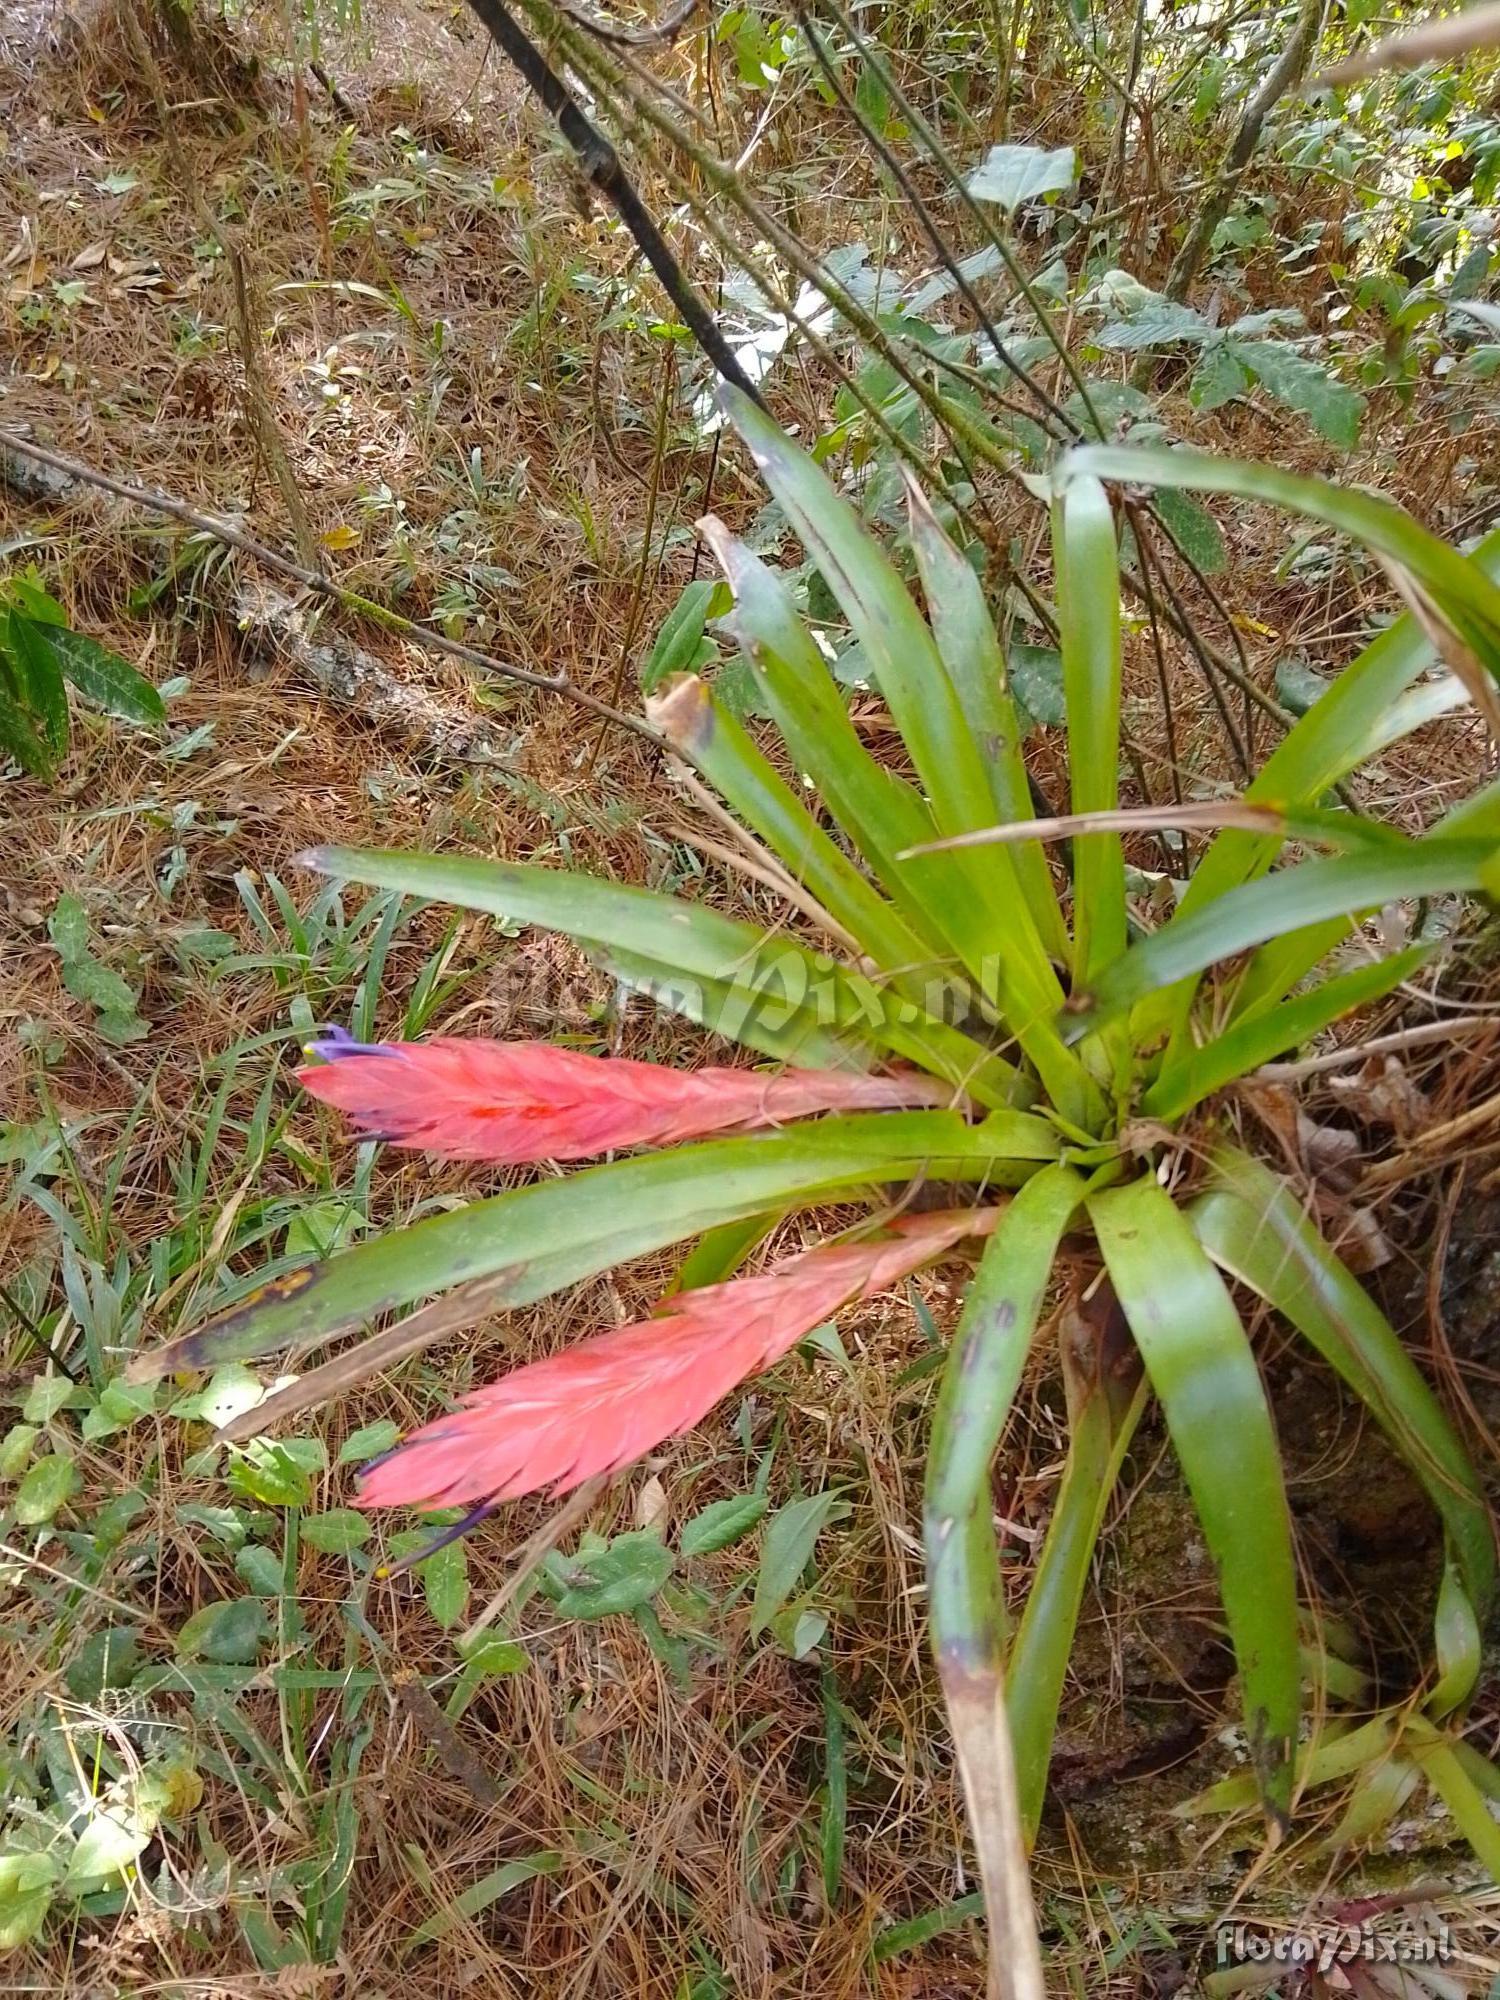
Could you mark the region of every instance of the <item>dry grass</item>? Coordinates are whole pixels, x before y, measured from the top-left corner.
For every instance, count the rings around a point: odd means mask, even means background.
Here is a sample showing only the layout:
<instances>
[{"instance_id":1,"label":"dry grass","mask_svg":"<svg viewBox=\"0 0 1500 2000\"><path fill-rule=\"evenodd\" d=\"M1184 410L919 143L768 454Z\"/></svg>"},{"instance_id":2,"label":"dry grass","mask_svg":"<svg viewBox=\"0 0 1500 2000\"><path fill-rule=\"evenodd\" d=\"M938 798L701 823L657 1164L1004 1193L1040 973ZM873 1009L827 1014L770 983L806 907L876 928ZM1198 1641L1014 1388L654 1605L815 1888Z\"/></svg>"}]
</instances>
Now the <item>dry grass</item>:
<instances>
[{"instance_id":1,"label":"dry grass","mask_svg":"<svg viewBox=\"0 0 1500 2000\"><path fill-rule=\"evenodd\" d=\"M870 1946L891 1920L946 1903L972 1888L925 1646L918 1534L926 1385L901 1375L925 1351L920 1316L903 1300L845 1316L849 1370L792 1360L734 1416L620 1483L591 1524L630 1527L653 1478L665 1484L668 1525L743 1490L774 1435L777 1494L846 1485L859 1502L848 1531L825 1539L820 1595L849 1734L849 1845L836 1905L819 1885L825 1734L818 1667L744 1644L743 1550L712 1557L697 1580L732 1602L680 1687L623 1620L565 1624L534 1600L520 1615L530 1670L485 1684L458 1724L461 1755L411 1692L414 1677L440 1700L458 1670L410 1577L358 1583L381 1680L356 1727L374 1726L353 1784L343 1781L356 1724L333 1690L318 1695L300 1777L305 1792L268 1802L243 1780L248 1754L181 1696L156 1698L156 1713L223 1760L169 1869L222 1848L239 1874L198 1916L173 1922L146 1900L5 1962L0 1991L257 1995L545 1996L545 2000L939 1999L980 1990L977 1961L962 1930L873 1969ZM331 954L279 981L269 969L226 978L182 961L183 932L213 926L264 952L237 877L305 899L291 857L318 838L549 856L656 883L691 879L682 809L640 745L496 682L480 695L514 751L505 769L437 769L410 746L334 710L288 665L252 674L227 614L229 576L216 566L173 570L181 534L87 495L47 515L0 497L0 535L33 540L74 618L160 680L182 675L166 749L77 717L74 752L57 789L11 783L6 798L0 1083L21 1121L44 1113L75 1132L69 1201L108 1205L106 1242L137 1252L202 1218L197 1254L145 1301L137 1337L152 1340L191 1318L248 1209L286 1220L351 1180L351 1152L327 1122L278 1086L286 1126L247 1172L238 1142L269 1074L294 1045L289 1002L346 1007L358 955ZM652 630L687 574L710 454L674 418L661 468L658 527L674 531L637 593L645 487L650 476L663 350L612 330L597 273L623 274L617 238L577 214L556 152L461 18L411 6L334 48L353 129L300 102L270 33L240 121L168 60L179 144L201 193L240 229L266 328L274 412L314 529L351 587L423 617L437 607L486 650L606 694L631 665L626 636ZM0 419L208 510L244 511L265 541L290 546L270 475L254 464L227 286L107 8L50 55L9 15L1 92L18 108L0 161L8 361ZM1181 1493L1162 1475L1143 1480L1086 1611L1039 1875L1042 1902L1066 1919L1078 1993L1170 1991L1170 1925L1194 1926L1240 1864L1178 1839L1161 1807L1215 1769L1228 1683L1210 1575L1184 1546ZM551 1031L565 991L581 1008L575 1025L614 1046L657 1056L693 1044L669 1023L627 1012L565 948L430 912L405 925L383 968L381 1025L397 1025L433 953L456 979L443 1024L472 1031ZM153 1555L132 1574L106 1573L152 1650L166 1654L184 1617L241 1586L230 1552L182 1530L176 1508L223 1499L222 1481L192 1474L181 1425L137 1427L84 1452L91 1506L127 1492L156 1467L144 1534ZM656 1296L664 1270L634 1268L409 1364L319 1421L331 1455L354 1428L422 1416L497 1358L631 1315ZM1291 650L1334 665L1380 581L1276 574L1281 531L1247 510L1231 535L1246 647L1262 683ZM285 1869L317 1860L322 1808L341 1787L353 1806L349 1912L332 1963L258 1969L233 1905L297 1914ZM60 891L82 895L110 962L140 982L151 1039L111 1049L91 1035L86 1011L63 991L45 921ZM1061 1407L1046 1369L1004 1466L1008 1556L1019 1591L1061 1456ZM1383 760L1378 802L1402 822L1471 787L1485 753L1475 728L1442 725ZM1455 457L1437 416L1385 434L1350 469L1446 526ZM21 1735L55 1711L84 1726L47 1630L9 1626L0 1720ZM856 226L910 248L911 225L865 164L836 161L823 203L802 203L810 241L838 242ZM303 1550L296 1598L308 1629L303 1657L337 1667L351 1644L344 1560ZM554 1871L408 1951L411 1933L471 1884L517 1856L556 1852ZM1184 776L1229 775L1213 703L1170 647ZM384 1158L371 1181L371 1220L498 1182ZM1155 671L1144 635L1131 644L1128 721L1154 785L1166 783ZM546 1513L521 1506L472 1538L468 1571L476 1607ZM30 1205L0 1212L0 1269L25 1277L51 1267L53 1229ZM767 144L766 183L794 187L815 117L803 108ZM1430 1057L1440 1109L1494 1087L1488 1047L1465 1070ZM1287 460L1313 455L1272 420L1239 415L1235 448ZM470 699L467 678L414 652L383 645L392 669ZM285 1714L269 1687L237 1701L274 1750ZM221 1125L209 1123L223 1051L244 1047ZM714 503L747 512L752 489L720 463ZM209 1152L196 1218L182 1186L187 1149ZM737 880L703 886L751 913L760 892ZM991 496L1006 529L1033 533L1008 490ZM934 1281L925 1302L941 1326L950 1296ZM123 609L128 590L161 587L140 613ZM1161 1914L1121 1955L1138 1911ZM319 1503L340 1504L345 1475L330 1475Z\"/></svg>"}]
</instances>

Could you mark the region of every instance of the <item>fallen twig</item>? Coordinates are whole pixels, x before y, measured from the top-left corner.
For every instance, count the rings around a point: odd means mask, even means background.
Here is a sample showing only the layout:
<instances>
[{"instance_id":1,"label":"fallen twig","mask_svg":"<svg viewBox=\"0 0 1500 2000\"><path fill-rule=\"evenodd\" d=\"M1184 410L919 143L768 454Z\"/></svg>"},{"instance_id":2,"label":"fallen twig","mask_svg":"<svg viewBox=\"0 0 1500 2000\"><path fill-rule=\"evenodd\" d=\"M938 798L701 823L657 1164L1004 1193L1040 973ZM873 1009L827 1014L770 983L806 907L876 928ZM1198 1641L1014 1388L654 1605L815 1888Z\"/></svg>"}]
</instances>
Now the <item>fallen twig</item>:
<instances>
[{"instance_id":1,"label":"fallen twig","mask_svg":"<svg viewBox=\"0 0 1500 2000\"><path fill-rule=\"evenodd\" d=\"M573 685L566 677L543 675L488 655L398 615L257 541L236 523L200 512L173 495L125 482L12 431L0 427L0 460L17 454L153 512L163 514L248 555L265 566L299 583L305 591L361 615L430 651L458 659L496 675L559 694L659 748L669 747L655 729Z\"/></svg>"},{"instance_id":2,"label":"fallen twig","mask_svg":"<svg viewBox=\"0 0 1500 2000\"><path fill-rule=\"evenodd\" d=\"M508 766L511 760L488 724L423 687L396 677L382 661L339 632L314 633L304 604L267 584L252 580L239 586L234 599L235 617L258 651L269 659L286 652L334 702L358 712L365 720L421 743L442 758Z\"/></svg>"}]
</instances>

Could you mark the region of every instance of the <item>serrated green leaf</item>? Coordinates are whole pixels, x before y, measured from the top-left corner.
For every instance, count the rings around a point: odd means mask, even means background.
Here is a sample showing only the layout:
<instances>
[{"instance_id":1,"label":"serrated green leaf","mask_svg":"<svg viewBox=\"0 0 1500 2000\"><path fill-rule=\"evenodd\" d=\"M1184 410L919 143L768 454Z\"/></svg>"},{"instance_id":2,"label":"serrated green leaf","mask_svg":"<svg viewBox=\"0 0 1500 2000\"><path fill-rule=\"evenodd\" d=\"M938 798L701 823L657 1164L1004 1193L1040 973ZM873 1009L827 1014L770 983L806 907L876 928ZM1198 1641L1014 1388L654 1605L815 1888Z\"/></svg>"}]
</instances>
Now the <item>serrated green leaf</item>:
<instances>
[{"instance_id":1,"label":"serrated green leaf","mask_svg":"<svg viewBox=\"0 0 1500 2000\"><path fill-rule=\"evenodd\" d=\"M1012 685L1025 712L1035 723L1050 727L1063 727L1067 720L1067 709L1063 686L1062 658L1058 649L1013 642L1010 650L1009 665Z\"/></svg>"},{"instance_id":2,"label":"serrated green leaf","mask_svg":"<svg viewBox=\"0 0 1500 2000\"><path fill-rule=\"evenodd\" d=\"M1207 576L1222 572L1227 565L1227 554L1222 534L1212 514L1184 493L1166 489L1155 495L1154 509L1182 550Z\"/></svg>"},{"instance_id":3,"label":"serrated green leaf","mask_svg":"<svg viewBox=\"0 0 1500 2000\"><path fill-rule=\"evenodd\" d=\"M1306 416L1319 433L1345 450L1352 450L1357 443L1367 399L1339 380L1330 368L1285 344L1277 342L1234 342L1234 357L1280 402Z\"/></svg>"},{"instance_id":4,"label":"serrated green leaf","mask_svg":"<svg viewBox=\"0 0 1500 2000\"><path fill-rule=\"evenodd\" d=\"M66 679L77 692L113 717L143 725L156 725L166 720L165 706L156 688L116 653L87 636L63 627L50 626L33 628L44 632L46 643Z\"/></svg>"},{"instance_id":5,"label":"serrated green leaf","mask_svg":"<svg viewBox=\"0 0 1500 2000\"><path fill-rule=\"evenodd\" d=\"M63 982L69 993L103 1013L112 1013L123 1019L133 1017L136 995L135 990L116 972L91 956L83 956L63 961Z\"/></svg>"},{"instance_id":6,"label":"serrated green leaf","mask_svg":"<svg viewBox=\"0 0 1500 2000\"><path fill-rule=\"evenodd\" d=\"M428 1558L415 1566L415 1572L420 1578L427 1607L441 1629L448 1631L462 1620L468 1604L470 1592L466 1551L461 1539L447 1543Z\"/></svg>"},{"instance_id":7,"label":"serrated green leaf","mask_svg":"<svg viewBox=\"0 0 1500 2000\"><path fill-rule=\"evenodd\" d=\"M281 1507L303 1507L310 1501L312 1490L311 1477L284 1444L258 1438L231 1461L226 1472L227 1483L237 1492L263 1505Z\"/></svg>"},{"instance_id":8,"label":"serrated green leaf","mask_svg":"<svg viewBox=\"0 0 1500 2000\"><path fill-rule=\"evenodd\" d=\"M144 1803L122 1793L114 1798L99 1801L91 1818L87 1822L68 1861L64 1885L73 1891L103 1876L114 1875L134 1861L152 1840L160 1816Z\"/></svg>"},{"instance_id":9,"label":"serrated green leaf","mask_svg":"<svg viewBox=\"0 0 1500 2000\"><path fill-rule=\"evenodd\" d=\"M673 674L695 671L708 618L729 609L729 592L717 579L698 579L687 584L661 627L650 652L640 670L641 693L650 696Z\"/></svg>"},{"instance_id":10,"label":"serrated green leaf","mask_svg":"<svg viewBox=\"0 0 1500 2000\"><path fill-rule=\"evenodd\" d=\"M714 1502L687 1522L679 1537L680 1553L686 1558L717 1552L731 1545L753 1529L766 1514L768 1503L764 1495L752 1493Z\"/></svg>"},{"instance_id":11,"label":"serrated green leaf","mask_svg":"<svg viewBox=\"0 0 1500 2000\"><path fill-rule=\"evenodd\" d=\"M88 958L90 949L90 928L87 910L81 898L70 892L59 897L48 920L48 932L51 942L65 964Z\"/></svg>"},{"instance_id":12,"label":"serrated green leaf","mask_svg":"<svg viewBox=\"0 0 1500 2000\"><path fill-rule=\"evenodd\" d=\"M234 1564L235 1572L254 1596L265 1599L278 1599L282 1596L285 1582L285 1571L282 1559L276 1551L264 1544L247 1542L237 1550Z\"/></svg>"},{"instance_id":13,"label":"serrated green leaf","mask_svg":"<svg viewBox=\"0 0 1500 2000\"><path fill-rule=\"evenodd\" d=\"M140 1662L140 1633L135 1627L113 1626L92 1633L65 1669L64 1677L70 1696L83 1703L94 1703L105 1689L127 1687Z\"/></svg>"},{"instance_id":14,"label":"serrated green leaf","mask_svg":"<svg viewBox=\"0 0 1500 2000\"><path fill-rule=\"evenodd\" d=\"M400 1440L400 1427L392 1419L380 1419L351 1433L339 1449L337 1460L338 1465L357 1464L389 1451Z\"/></svg>"},{"instance_id":15,"label":"serrated green leaf","mask_svg":"<svg viewBox=\"0 0 1500 2000\"><path fill-rule=\"evenodd\" d=\"M1220 339L1205 347L1189 386L1189 398L1195 407L1205 412L1211 412L1248 391L1252 382L1249 372L1237 358L1231 343Z\"/></svg>"},{"instance_id":16,"label":"serrated green leaf","mask_svg":"<svg viewBox=\"0 0 1500 2000\"><path fill-rule=\"evenodd\" d=\"M1306 714L1316 701L1328 694L1333 684L1329 678L1299 659L1289 658L1278 661L1275 671L1276 696L1291 714L1300 717Z\"/></svg>"},{"instance_id":17,"label":"serrated green leaf","mask_svg":"<svg viewBox=\"0 0 1500 2000\"><path fill-rule=\"evenodd\" d=\"M49 642L49 628L34 622L13 609L5 617L3 638L19 688L22 703L52 757L61 757L69 741L67 696L60 669Z\"/></svg>"},{"instance_id":18,"label":"serrated green leaf","mask_svg":"<svg viewBox=\"0 0 1500 2000\"><path fill-rule=\"evenodd\" d=\"M97 1015L93 1025L95 1034L102 1040L116 1046L128 1046L147 1039L151 1032L150 1024L133 1012L109 1009Z\"/></svg>"},{"instance_id":19,"label":"serrated green leaf","mask_svg":"<svg viewBox=\"0 0 1500 2000\"><path fill-rule=\"evenodd\" d=\"M1213 329L1203 315L1187 305L1154 295L1139 304L1126 319L1108 322L1091 336L1096 346L1126 352L1181 343L1201 344L1212 338Z\"/></svg>"},{"instance_id":20,"label":"serrated green leaf","mask_svg":"<svg viewBox=\"0 0 1500 2000\"><path fill-rule=\"evenodd\" d=\"M528 1671L530 1664L530 1657L523 1646L486 1629L471 1636L459 1635L456 1645L460 1657L472 1672L500 1677Z\"/></svg>"},{"instance_id":21,"label":"serrated green leaf","mask_svg":"<svg viewBox=\"0 0 1500 2000\"><path fill-rule=\"evenodd\" d=\"M22 1476L30 1459L36 1441L41 1434L41 1427L31 1423L18 1423L10 1428L0 1441L0 1480L14 1482Z\"/></svg>"},{"instance_id":22,"label":"serrated green leaf","mask_svg":"<svg viewBox=\"0 0 1500 2000\"><path fill-rule=\"evenodd\" d=\"M55 1856L47 1851L0 1854L0 1953L14 1952L40 1934L56 1891L61 1870Z\"/></svg>"},{"instance_id":23,"label":"serrated green leaf","mask_svg":"<svg viewBox=\"0 0 1500 2000\"><path fill-rule=\"evenodd\" d=\"M63 1409L87 1399L70 1377L60 1374L33 1377L22 1406L21 1416L26 1423L45 1426Z\"/></svg>"}]
</instances>

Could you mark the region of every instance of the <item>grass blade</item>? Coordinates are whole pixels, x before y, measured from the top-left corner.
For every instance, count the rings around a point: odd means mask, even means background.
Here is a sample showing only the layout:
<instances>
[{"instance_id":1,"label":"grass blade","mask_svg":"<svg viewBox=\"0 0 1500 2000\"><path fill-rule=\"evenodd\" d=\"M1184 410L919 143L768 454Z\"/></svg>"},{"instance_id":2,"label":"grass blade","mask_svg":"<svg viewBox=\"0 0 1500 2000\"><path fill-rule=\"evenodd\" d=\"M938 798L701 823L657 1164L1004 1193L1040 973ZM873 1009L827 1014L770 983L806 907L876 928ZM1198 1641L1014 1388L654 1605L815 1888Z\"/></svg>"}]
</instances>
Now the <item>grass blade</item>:
<instances>
[{"instance_id":1,"label":"grass blade","mask_svg":"<svg viewBox=\"0 0 1500 2000\"><path fill-rule=\"evenodd\" d=\"M1443 1520L1472 1604L1483 1614L1493 1600L1496 1552L1488 1516L1476 1475L1456 1434L1385 1316L1323 1238L1286 1184L1238 1148L1220 1147L1212 1155L1217 1186L1193 1204L1188 1217L1207 1254L1296 1327L1361 1398L1423 1486Z\"/></svg>"},{"instance_id":2,"label":"grass blade","mask_svg":"<svg viewBox=\"0 0 1500 2000\"><path fill-rule=\"evenodd\" d=\"M1042 1994L1040 1960L1025 1861L1027 1843L1004 1689L1004 1615L991 1493L991 1462L1027 1356L1060 1238L1083 1196L1084 1184L1071 1169L1056 1165L1040 1173L1011 1205L987 1245L953 1339L934 1415L924 1508L931 1635L954 1740L988 1913L992 1983L999 1967L1024 1968Z\"/></svg>"},{"instance_id":3,"label":"grass blade","mask_svg":"<svg viewBox=\"0 0 1500 2000\"><path fill-rule=\"evenodd\" d=\"M471 1885L436 1911L411 1933L401 1948L402 1955L419 1945L431 1943L445 1937L467 1919L477 1915L514 1889L538 1877L556 1874L564 1866L564 1856L558 1851L543 1850L506 1862Z\"/></svg>"},{"instance_id":4,"label":"grass blade","mask_svg":"<svg viewBox=\"0 0 1500 2000\"><path fill-rule=\"evenodd\" d=\"M1105 1262L1163 1411L1216 1567L1241 1680L1244 1720L1261 1795L1272 1818L1284 1826L1289 1813L1300 1698L1300 1674L1295 1567L1279 1452L1261 1379L1230 1294L1175 1202L1151 1177L1094 1195L1089 1203Z\"/></svg>"}]
</instances>

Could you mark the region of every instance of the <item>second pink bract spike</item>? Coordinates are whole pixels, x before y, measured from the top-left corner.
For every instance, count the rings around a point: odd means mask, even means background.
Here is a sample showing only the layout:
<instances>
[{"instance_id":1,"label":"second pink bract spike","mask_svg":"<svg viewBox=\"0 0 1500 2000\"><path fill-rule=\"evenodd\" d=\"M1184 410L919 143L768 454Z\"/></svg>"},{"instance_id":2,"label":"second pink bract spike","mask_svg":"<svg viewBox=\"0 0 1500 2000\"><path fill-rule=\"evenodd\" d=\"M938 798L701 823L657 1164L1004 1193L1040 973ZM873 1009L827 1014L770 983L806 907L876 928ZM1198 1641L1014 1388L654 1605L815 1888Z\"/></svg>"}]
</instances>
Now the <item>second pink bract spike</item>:
<instances>
[{"instance_id":1,"label":"second pink bract spike","mask_svg":"<svg viewBox=\"0 0 1500 2000\"><path fill-rule=\"evenodd\" d=\"M819 1246L783 1259L763 1273L679 1294L653 1318L601 1334L511 1373L466 1397L458 1409L424 1427L365 1474L358 1501L363 1508L404 1504L432 1509L476 1501L509 1500L543 1487L560 1494L596 1475L621 1469L666 1439L690 1429L743 1380L768 1368L832 1312L890 1286L969 1235L989 1234L1003 1210L993 1207L902 1217L885 1237Z\"/></svg>"}]
</instances>

